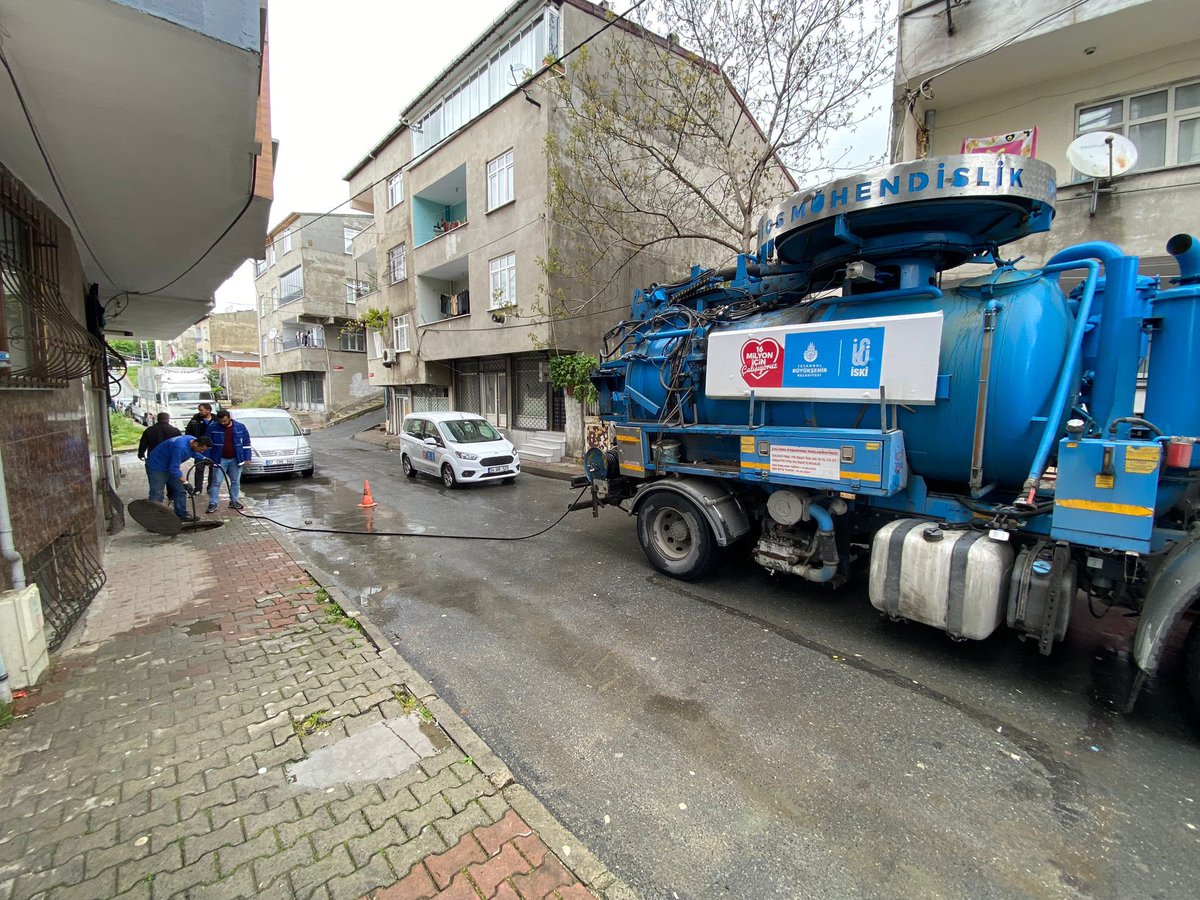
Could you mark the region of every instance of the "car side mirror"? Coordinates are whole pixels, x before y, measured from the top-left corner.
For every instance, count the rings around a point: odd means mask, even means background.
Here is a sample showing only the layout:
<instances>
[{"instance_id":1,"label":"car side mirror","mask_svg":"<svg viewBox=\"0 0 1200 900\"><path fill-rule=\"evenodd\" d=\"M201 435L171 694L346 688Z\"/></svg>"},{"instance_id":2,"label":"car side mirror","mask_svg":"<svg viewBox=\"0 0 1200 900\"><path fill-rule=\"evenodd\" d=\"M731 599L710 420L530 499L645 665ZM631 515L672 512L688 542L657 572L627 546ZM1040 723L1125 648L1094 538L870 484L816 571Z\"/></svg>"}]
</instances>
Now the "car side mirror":
<instances>
[{"instance_id":1,"label":"car side mirror","mask_svg":"<svg viewBox=\"0 0 1200 900\"><path fill-rule=\"evenodd\" d=\"M437 442L434 438L430 437L425 437L423 443L428 446L437 446Z\"/></svg>"},{"instance_id":2,"label":"car side mirror","mask_svg":"<svg viewBox=\"0 0 1200 900\"><path fill-rule=\"evenodd\" d=\"M301 434L305 436L311 435L311 429L309 428L302 428L301 430Z\"/></svg>"}]
</instances>

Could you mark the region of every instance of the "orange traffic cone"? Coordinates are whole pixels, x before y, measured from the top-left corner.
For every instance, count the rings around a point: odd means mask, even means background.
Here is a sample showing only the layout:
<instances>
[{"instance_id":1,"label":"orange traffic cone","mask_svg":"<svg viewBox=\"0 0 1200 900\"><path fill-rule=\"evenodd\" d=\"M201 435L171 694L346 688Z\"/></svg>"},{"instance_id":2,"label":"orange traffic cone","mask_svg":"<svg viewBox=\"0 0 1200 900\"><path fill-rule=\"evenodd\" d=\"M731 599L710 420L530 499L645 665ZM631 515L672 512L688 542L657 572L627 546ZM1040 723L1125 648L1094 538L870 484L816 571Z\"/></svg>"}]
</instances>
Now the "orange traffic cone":
<instances>
[{"instance_id":1,"label":"orange traffic cone","mask_svg":"<svg viewBox=\"0 0 1200 900\"><path fill-rule=\"evenodd\" d=\"M371 508L377 505L372 497L369 482L370 481L364 480L364 485L363 500L357 505L362 508Z\"/></svg>"}]
</instances>

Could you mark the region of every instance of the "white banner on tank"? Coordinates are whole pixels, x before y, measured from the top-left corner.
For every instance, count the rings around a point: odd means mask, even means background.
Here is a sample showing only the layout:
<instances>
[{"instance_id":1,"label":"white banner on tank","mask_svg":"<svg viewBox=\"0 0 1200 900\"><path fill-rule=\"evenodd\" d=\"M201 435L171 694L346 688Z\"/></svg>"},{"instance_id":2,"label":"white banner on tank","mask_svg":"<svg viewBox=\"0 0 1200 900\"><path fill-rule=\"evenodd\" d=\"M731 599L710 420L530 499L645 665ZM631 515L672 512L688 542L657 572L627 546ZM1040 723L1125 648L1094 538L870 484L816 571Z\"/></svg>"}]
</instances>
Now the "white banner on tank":
<instances>
[{"instance_id":1,"label":"white banner on tank","mask_svg":"<svg viewBox=\"0 0 1200 900\"><path fill-rule=\"evenodd\" d=\"M928 313L713 332L709 334L705 394L711 398L747 398L752 390L757 398L826 401L879 401L881 385L888 403L933 404L935 400L943 321L942 311Z\"/></svg>"}]
</instances>

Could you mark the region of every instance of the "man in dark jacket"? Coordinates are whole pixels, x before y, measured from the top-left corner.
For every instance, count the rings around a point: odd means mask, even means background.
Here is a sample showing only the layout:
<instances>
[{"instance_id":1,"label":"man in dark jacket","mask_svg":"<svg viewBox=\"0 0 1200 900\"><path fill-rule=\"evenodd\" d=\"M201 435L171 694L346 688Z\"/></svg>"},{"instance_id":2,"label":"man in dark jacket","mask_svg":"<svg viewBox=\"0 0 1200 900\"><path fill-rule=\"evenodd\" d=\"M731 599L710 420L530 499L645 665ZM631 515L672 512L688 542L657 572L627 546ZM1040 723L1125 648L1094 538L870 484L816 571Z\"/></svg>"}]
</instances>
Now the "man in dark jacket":
<instances>
[{"instance_id":1,"label":"man in dark jacket","mask_svg":"<svg viewBox=\"0 0 1200 900\"><path fill-rule=\"evenodd\" d=\"M201 401L198 405L198 412L191 417L183 432L190 437L203 437L207 435L208 427L216 421L211 403ZM203 483L206 466L197 466L194 471L194 486L197 493L203 490ZM214 478L213 472L209 469L209 488L211 489Z\"/></svg>"},{"instance_id":2,"label":"man in dark jacket","mask_svg":"<svg viewBox=\"0 0 1200 900\"><path fill-rule=\"evenodd\" d=\"M195 521L194 517L189 515L186 504L186 499L188 484L181 471L181 463L190 458L201 464L206 460L205 452L212 446L208 437L193 438L185 434L162 441L147 457L146 466L150 489L150 501L163 502L164 488L172 500L176 514L182 521Z\"/></svg>"},{"instance_id":3,"label":"man in dark jacket","mask_svg":"<svg viewBox=\"0 0 1200 900\"><path fill-rule=\"evenodd\" d=\"M157 416L157 422L143 431L138 448L138 459L145 461L147 454L165 440L180 436L181 432L169 423L170 417L168 412L160 412Z\"/></svg>"},{"instance_id":4,"label":"man in dark jacket","mask_svg":"<svg viewBox=\"0 0 1200 900\"><path fill-rule=\"evenodd\" d=\"M215 422L209 425L207 435L212 444L208 456L213 465L212 482L209 491L209 502L206 513L214 513L218 507L220 481L227 478L229 482L230 508L236 510L244 508L239 500L242 469L251 457L251 443L248 429L242 423L234 421L228 409L222 409L218 414Z\"/></svg>"}]
</instances>

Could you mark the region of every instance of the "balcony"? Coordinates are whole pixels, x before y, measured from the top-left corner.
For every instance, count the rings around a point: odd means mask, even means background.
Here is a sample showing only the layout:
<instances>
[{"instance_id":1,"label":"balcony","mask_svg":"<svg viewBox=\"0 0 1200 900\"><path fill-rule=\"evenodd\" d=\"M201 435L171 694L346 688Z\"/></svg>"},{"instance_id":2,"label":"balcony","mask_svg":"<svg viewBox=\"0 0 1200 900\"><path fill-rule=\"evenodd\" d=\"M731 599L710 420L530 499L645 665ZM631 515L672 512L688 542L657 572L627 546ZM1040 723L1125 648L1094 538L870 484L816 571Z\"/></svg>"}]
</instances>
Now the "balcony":
<instances>
[{"instance_id":1,"label":"balcony","mask_svg":"<svg viewBox=\"0 0 1200 900\"><path fill-rule=\"evenodd\" d=\"M470 301L468 275L468 260L465 256L419 274L416 279L417 311L417 324L422 325L470 315Z\"/></svg>"},{"instance_id":2,"label":"balcony","mask_svg":"<svg viewBox=\"0 0 1200 900\"><path fill-rule=\"evenodd\" d=\"M467 225L466 180L466 168L465 163L412 197L413 239L414 247L418 247Z\"/></svg>"}]
</instances>

